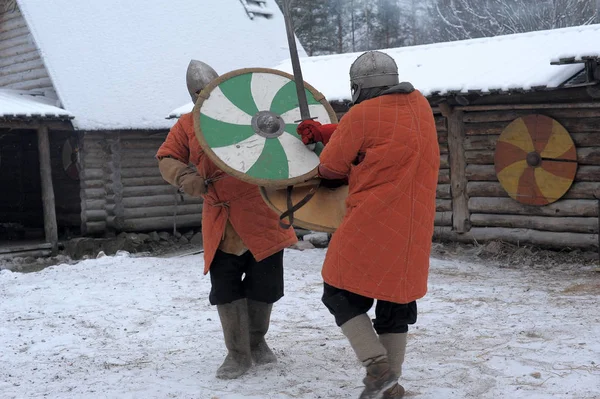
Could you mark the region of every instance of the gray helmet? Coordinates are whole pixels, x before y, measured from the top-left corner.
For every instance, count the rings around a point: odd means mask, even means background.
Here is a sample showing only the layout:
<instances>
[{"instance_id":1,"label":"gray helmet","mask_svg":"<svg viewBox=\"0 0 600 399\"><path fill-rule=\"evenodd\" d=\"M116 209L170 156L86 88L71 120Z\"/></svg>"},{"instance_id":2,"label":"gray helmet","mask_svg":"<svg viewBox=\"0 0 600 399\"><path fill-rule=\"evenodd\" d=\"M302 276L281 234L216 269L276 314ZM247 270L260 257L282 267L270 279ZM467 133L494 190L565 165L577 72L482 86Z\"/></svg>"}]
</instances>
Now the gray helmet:
<instances>
[{"instance_id":1,"label":"gray helmet","mask_svg":"<svg viewBox=\"0 0 600 399\"><path fill-rule=\"evenodd\" d=\"M398 72L398 68L396 63L392 57L380 51L369 51L359 56L350 67L350 76L352 96L353 102L356 102L360 95L362 89L393 86L399 84Z\"/></svg>"},{"instance_id":2,"label":"gray helmet","mask_svg":"<svg viewBox=\"0 0 600 399\"><path fill-rule=\"evenodd\" d=\"M191 60L187 68L186 81L188 90L193 102L195 103L201 90L205 88L211 81L218 77L217 72L211 67L205 63L197 60Z\"/></svg>"}]
</instances>

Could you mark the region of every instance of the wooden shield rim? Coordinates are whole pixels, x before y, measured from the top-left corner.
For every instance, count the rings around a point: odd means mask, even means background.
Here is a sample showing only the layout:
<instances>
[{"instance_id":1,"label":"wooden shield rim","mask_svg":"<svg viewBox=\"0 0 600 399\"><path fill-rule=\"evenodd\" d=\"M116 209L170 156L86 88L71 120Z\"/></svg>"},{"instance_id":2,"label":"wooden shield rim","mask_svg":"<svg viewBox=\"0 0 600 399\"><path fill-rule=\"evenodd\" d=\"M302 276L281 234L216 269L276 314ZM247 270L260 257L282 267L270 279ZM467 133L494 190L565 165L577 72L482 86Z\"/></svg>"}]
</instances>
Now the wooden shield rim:
<instances>
[{"instance_id":1,"label":"wooden shield rim","mask_svg":"<svg viewBox=\"0 0 600 399\"><path fill-rule=\"evenodd\" d=\"M321 232L330 233L334 233L337 229L333 228L325 227L321 225L315 224L308 222L300 220L302 219L295 218L293 226L307 230ZM260 186L259 189L264 202L266 203L268 207L272 210L279 216L281 215L281 211L276 207L272 203L269 198L266 192L267 188L263 186ZM273 189L277 187L275 187L267 187Z\"/></svg>"},{"instance_id":2,"label":"wooden shield rim","mask_svg":"<svg viewBox=\"0 0 600 399\"><path fill-rule=\"evenodd\" d=\"M560 126L567 135L573 147L577 150L577 148L570 131L556 119L547 115L538 113L531 113L519 116L511 121L503 130L498 137L499 140L507 130L509 126L529 116L543 117L548 119ZM576 171L571 179L569 187L565 190L559 198L554 198L546 204L532 204L524 202L517 197L513 197L504 186L503 182L498 178L500 184L504 190L508 193L510 198L522 204L529 206L547 206L563 198L572 186L575 180ZM494 154L494 167L496 176L498 176L497 161L496 159L498 155L496 147ZM579 167L579 163L576 157L573 161ZM531 136L531 132L527 133Z\"/></svg>"},{"instance_id":3,"label":"wooden shield rim","mask_svg":"<svg viewBox=\"0 0 600 399\"><path fill-rule=\"evenodd\" d=\"M268 68L242 68L224 74L215 79L201 91L192 112L194 120L194 129L195 135L202 149L218 168L230 175L240 180L256 185L272 188L282 188L304 182L317 176L318 172L318 166L309 172L303 175L288 179L274 180L255 178L231 168L220 159L209 146L202 133L200 126L200 110L205 100L209 98L212 91L223 82L234 77L250 73L268 73L282 76L294 81L294 76L285 72ZM317 102L324 106L330 118L332 124L338 123L337 116L335 112L323 94L318 91L311 85L304 81L305 88L309 90Z\"/></svg>"}]
</instances>

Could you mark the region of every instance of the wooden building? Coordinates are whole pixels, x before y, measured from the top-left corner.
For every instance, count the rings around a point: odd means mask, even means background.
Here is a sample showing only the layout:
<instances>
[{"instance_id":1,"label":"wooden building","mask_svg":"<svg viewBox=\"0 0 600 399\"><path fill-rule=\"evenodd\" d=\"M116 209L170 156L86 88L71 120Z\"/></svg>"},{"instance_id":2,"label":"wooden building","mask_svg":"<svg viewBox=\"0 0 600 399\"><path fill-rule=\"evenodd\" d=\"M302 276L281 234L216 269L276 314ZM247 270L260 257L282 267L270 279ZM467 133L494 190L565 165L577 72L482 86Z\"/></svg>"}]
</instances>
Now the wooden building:
<instances>
[{"instance_id":1,"label":"wooden building","mask_svg":"<svg viewBox=\"0 0 600 399\"><path fill-rule=\"evenodd\" d=\"M556 248L598 248L600 177L600 56L600 25L581 27L413 47L384 50L396 59L401 79L411 82L428 97L433 109L439 137L441 164L437 194L436 238L467 242L497 240L519 244L529 244ZM359 53L308 58L302 61L304 78L324 93L341 117L348 110L350 93L347 72ZM514 127L523 121L518 118L549 121L563 127L561 139L555 129L544 132L541 126L530 128L539 132L530 135L530 139L541 158L538 165L532 166L524 153L511 162L516 165L516 171L502 170L507 137L515 134ZM566 136L571 138L574 147L570 158L563 154L549 155L548 149ZM276 67L287 72L292 72L289 61ZM527 134L526 129L517 130L518 134Z\"/></svg>"},{"instance_id":2,"label":"wooden building","mask_svg":"<svg viewBox=\"0 0 600 399\"><path fill-rule=\"evenodd\" d=\"M32 0L0 0L0 221L6 226L24 223L29 230L43 227L43 215L54 214L56 229L62 237L71 234L102 235L108 232L145 231L201 225L201 201L180 194L161 178L154 156L174 122L166 118L171 110L189 100L185 82L186 67L191 59L199 59L208 63L221 73L248 66L250 60L258 66L271 66L289 56L283 16L274 1L213 0L202 2L192 0L154 1L120 1L84 2L77 0L59 0L48 2ZM45 199L54 194L55 212L49 202L42 202L42 192ZM56 232L45 238L56 247ZM54 189L48 189L49 176Z\"/></svg>"}]
</instances>

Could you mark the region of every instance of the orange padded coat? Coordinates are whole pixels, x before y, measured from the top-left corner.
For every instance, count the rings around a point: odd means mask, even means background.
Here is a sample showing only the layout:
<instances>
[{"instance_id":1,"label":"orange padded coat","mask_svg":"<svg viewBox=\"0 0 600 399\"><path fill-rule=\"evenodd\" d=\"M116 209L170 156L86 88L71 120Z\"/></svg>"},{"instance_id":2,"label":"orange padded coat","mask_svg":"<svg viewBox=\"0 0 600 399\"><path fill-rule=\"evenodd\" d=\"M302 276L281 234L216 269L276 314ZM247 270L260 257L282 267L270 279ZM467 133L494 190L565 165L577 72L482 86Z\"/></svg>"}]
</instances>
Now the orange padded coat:
<instances>
[{"instance_id":1,"label":"orange padded coat","mask_svg":"<svg viewBox=\"0 0 600 399\"><path fill-rule=\"evenodd\" d=\"M202 217L205 267L203 272L207 274L222 239L228 218L245 245L258 262L298 242L293 228L287 230L280 228L278 215L267 206L262 197L257 186L242 181L224 173L207 157L196 138L194 130L193 115L189 113L182 116L172 128L157 154L158 158L170 156L182 162L195 164L200 177L216 180L208 185L208 193L204 195L204 201Z\"/></svg>"},{"instance_id":2,"label":"orange padded coat","mask_svg":"<svg viewBox=\"0 0 600 399\"><path fill-rule=\"evenodd\" d=\"M349 195L346 201L347 212L339 228L334 234L323 266L322 275L326 284L368 297L403 304L423 297L426 293L436 205L436 191L440 160L438 140L432 111L426 98L417 90L407 94L390 94L365 101L351 108L341 121L321 155L321 174L325 177L329 171L336 175L347 175L349 179ZM359 152L365 158L356 165Z\"/></svg>"}]
</instances>

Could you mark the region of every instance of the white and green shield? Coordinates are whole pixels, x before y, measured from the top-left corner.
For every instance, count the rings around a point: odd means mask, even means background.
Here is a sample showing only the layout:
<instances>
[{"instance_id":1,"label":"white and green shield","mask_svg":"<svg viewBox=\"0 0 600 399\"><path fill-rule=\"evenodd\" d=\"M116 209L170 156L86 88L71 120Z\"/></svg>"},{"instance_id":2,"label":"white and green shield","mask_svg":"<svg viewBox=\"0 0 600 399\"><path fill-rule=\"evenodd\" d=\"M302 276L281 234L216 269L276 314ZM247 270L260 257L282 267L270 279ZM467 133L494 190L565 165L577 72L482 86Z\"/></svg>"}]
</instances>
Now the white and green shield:
<instances>
[{"instance_id":1,"label":"white and green shield","mask_svg":"<svg viewBox=\"0 0 600 399\"><path fill-rule=\"evenodd\" d=\"M240 179L253 184L270 187L284 187L308 180L316 176L316 169L319 163L319 154L323 147L319 144L313 150L304 145L296 131L300 118L300 112L295 84L292 76L281 71L261 68L253 68L233 71L218 78L202 91L193 111L196 135L202 147L209 157L224 171ZM311 116L323 124L338 123L335 113L325 98L310 85L305 84L306 92Z\"/></svg>"}]
</instances>

